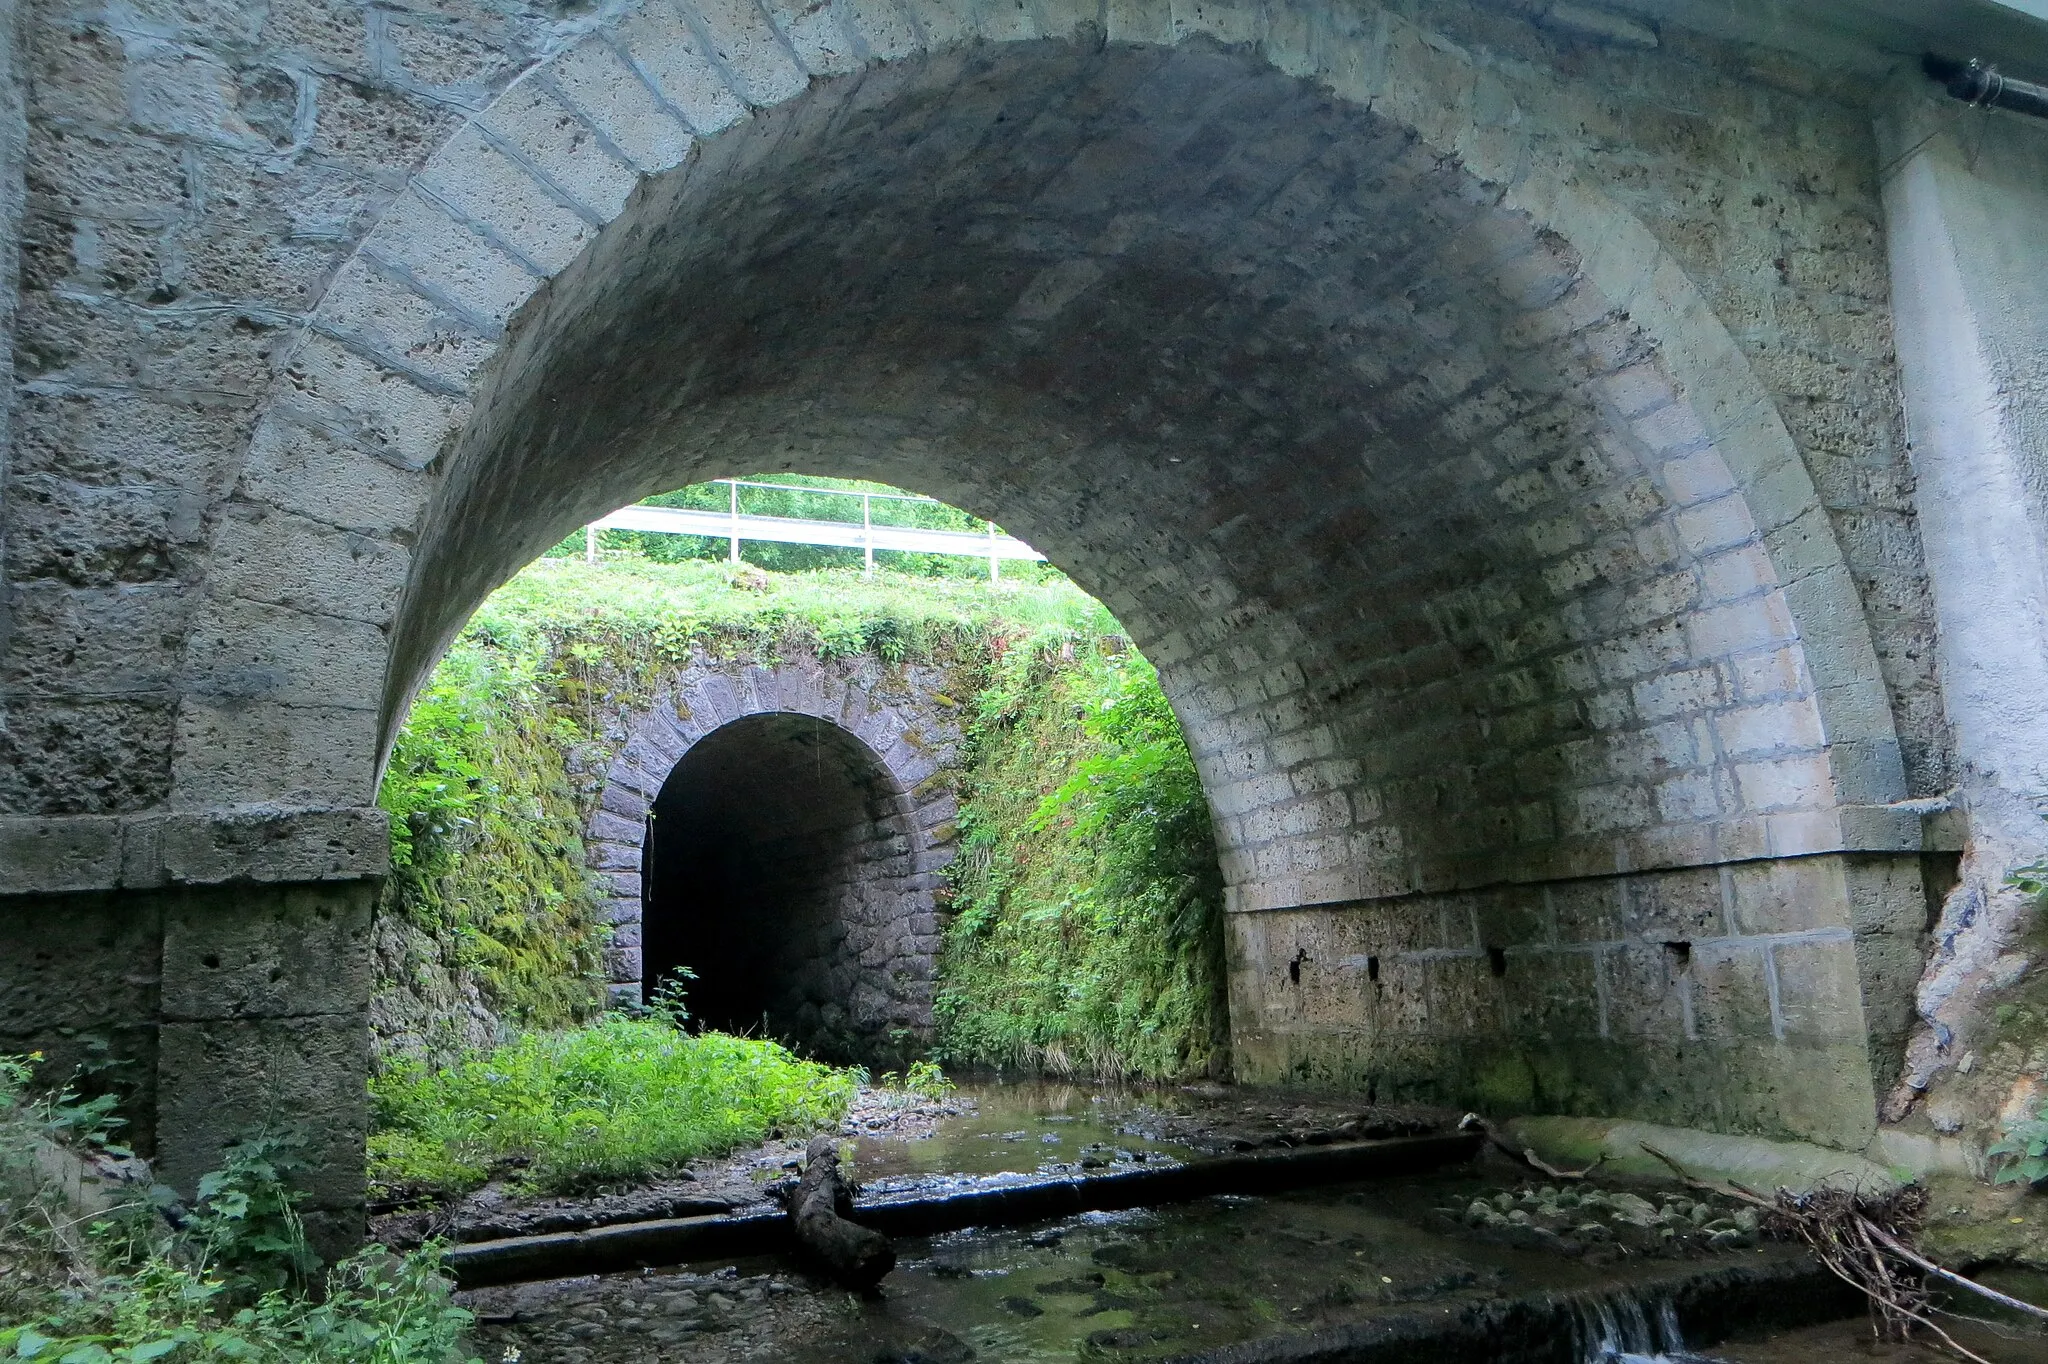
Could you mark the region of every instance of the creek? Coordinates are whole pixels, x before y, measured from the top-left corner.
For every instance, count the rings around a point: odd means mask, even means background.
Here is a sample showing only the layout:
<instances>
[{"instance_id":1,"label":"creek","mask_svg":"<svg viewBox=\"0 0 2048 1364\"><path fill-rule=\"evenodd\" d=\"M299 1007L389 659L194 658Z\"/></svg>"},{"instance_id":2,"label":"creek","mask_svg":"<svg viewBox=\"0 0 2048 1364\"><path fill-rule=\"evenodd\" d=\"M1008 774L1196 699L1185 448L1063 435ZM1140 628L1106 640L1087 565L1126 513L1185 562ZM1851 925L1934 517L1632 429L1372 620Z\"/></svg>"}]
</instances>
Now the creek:
<instances>
[{"instance_id":1,"label":"creek","mask_svg":"<svg viewBox=\"0 0 2048 1364\"><path fill-rule=\"evenodd\" d=\"M1809 1327L1857 1308L1796 1249L1767 1242L1660 1235L1656 1225L1624 1221L1652 1203L1623 1189L1589 1194L1573 1237L1562 1238L1511 1212L1477 1221L1474 1206L1542 1208L1581 1197L1502 1162L1484 1161L1417 1176L1071 1216L1060 1221L898 1238L899 1268L863 1299L809 1280L779 1256L485 1289L463 1294L482 1319L479 1344L561 1364L772 1359L798 1364L1070 1364L1077 1361L1229 1360L1231 1364L1332 1359L1612 1364L1748 1357L1735 1347L1688 1354L1685 1343ZM1053 1085L982 1085L962 1092L974 1102L917 1140L881 1133L857 1137L852 1165L868 1199L923 1196L1002 1181L1199 1159L1174 1094ZM1802 1359L1869 1358L1816 1342Z\"/></svg>"}]
</instances>

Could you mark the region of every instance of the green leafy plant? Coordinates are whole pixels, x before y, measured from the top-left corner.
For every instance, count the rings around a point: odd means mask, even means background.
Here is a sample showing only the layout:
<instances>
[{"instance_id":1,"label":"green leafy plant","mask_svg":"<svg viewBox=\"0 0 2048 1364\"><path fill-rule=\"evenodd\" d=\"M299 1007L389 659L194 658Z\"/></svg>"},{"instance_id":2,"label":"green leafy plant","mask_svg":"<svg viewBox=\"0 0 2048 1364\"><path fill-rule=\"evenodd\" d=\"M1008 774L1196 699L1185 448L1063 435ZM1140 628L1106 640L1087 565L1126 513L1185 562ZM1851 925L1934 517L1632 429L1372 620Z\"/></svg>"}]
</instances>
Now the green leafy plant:
<instances>
[{"instance_id":1,"label":"green leafy plant","mask_svg":"<svg viewBox=\"0 0 2048 1364\"><path fill-rule=\"evenodd\" d=\"M534 1034L437 1069L418 1063L396 1064L372 1082L378 1126L370 1141L372 1177L389 1190L452 1192L481 1185L495 1169L520 1165L524 1184L547 1192L571 1191L680 1169L687 1161L757 1143L774 1129L794 1133L830 1128L842 1118L858 1084L856 1074L800 1059L776 1043L711 1032L687 1034L659 1012L642 1018L611 1014L579 1030Z\"/></svg>"},{"instance_id":2,"label":"green leafy plant","mask_svg":"<svg viewBox=\"0 0 2048 1364\"><path fill-rule=\"evenodd\" d=\"M436 1244L399 1257L375 1247L342 1261L319 1279L287 1177L296 1167L296 1141L275 1135L252 1136L234 1145L225 1168L202 1178L194 1211L175 1232L160 1214L161 1191L139 1185L126 1200L87 1215L67 1202L50 1154L66 1150L87 1157L101 1150L115 1120L100 1100L81 1102L66 1089L36 1094L29 1086L40 1057L0 1057L0 1323L0 1359L66 1364L209 1364L213 1361L254 1361L258 1364L454 1364L470 1314L454 1305Z\"/></svg>"},{"instance_id":3,"label":"green leafy plant","mask_svg":"<svg viewBox=\"0 0 2048 1364\"><path fill-rule=\"evenodd\" d=\"M1148 662L1113 639L1082 639L1008 652L978 697L959 826L960 851L949 871L955 915L947 932L937 1004L944 1053L958 1063L1168 1078L1205 1070L1224 1046L1221 945L1221 887L1206 800L1179 726Z\"/></svg>"},{"instance_id":4,"label":"green leafy plant","mask_svg":"<svg viewBox=\"0 0 2048 1364\"><path fill-rule=\"evenodd\" d=\"M244 1137L226 1148L224 1167L202 1176L197 1187L197 1206L191 1227L216 1275L233 1294L247 1297L282 1288L303 1292L319 1262L308 1247L290 1178L306 1172L302 1138L274 1132L259 1132Z\"/></svg>"},{"instance_id":5,"label":"green leafy plant","mask_svg":"<svg viewBox=\"0 0 2048 1364\"><path fill-rule=\"evenodd\" d=\"M1987 1156L2001 1163L1994 1176L1994 1183L2019 1183L2038 1184L2048 1180L2048 1110L2037 1109L2032 1115L2007 1124L2001 1140L1987 1148Z\"/></svg>"},{"instance_id":6,"label":"green leafy plant","mask_svg":"<svg viewBox=\"0 0 2048 1364\"><path fill-rule=\"evenodd\" d=\"M927 1060L910 1062L903 1078L902 1087L909 1092L934 1100L943 1099L956 1092L956 1085L945 1074L937 1063Z\"/></svg>"}]
</instances>

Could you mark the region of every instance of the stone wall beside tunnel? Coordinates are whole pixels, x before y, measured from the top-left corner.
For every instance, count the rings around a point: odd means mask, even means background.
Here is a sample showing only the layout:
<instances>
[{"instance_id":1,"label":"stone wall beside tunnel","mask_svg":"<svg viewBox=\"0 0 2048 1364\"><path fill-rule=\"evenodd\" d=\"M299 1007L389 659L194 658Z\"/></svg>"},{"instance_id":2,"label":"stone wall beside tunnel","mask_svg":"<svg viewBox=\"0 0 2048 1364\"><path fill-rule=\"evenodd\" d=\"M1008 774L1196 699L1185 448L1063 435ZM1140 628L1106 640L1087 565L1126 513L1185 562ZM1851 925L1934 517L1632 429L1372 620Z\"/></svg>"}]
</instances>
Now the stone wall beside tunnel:
<instances>
[{"instance_id":1,"label":"stone wall beside tunnel","mask_svg":"<svg viewBox=\"0 0 2048 1364\"><path fill-rule=\"evenodd\" d=\"M1679 1125L1807 1138L1856 1150L1876 1135L1873 1093L1898 1066L1911 1018L1910 991L1920 969L1930 894L1938 900L1941 868L1895 857L1832 855L1480 888L1230 916L1231 1002L1240 1077L1352 1087L1383 1100L1452 1101L1491 1112L1618 1113Z\"/></svg>"},{"instance_id":2,"label":"stone wall beside tunnel","mask_svg":"<svg viewBox=\"0 0 2048 1364\"><path fill-rule=\"evenodd\" d=\"M623 745L604 773L602 794L586 831L589 857L611 892L606 908L614 934L609 960L615 997L650 998L677 966L691 969L686 1005L703 1026L773 1036L828 1059L887 1065L923 1053L932 1039L932 995L940 927L935 897L952 850L957 802L949 777L960 738L938 669L797 657L770 666L723 667L704 659L674 674L651 704L623 720Z\"/></svg>"}]
</instances>

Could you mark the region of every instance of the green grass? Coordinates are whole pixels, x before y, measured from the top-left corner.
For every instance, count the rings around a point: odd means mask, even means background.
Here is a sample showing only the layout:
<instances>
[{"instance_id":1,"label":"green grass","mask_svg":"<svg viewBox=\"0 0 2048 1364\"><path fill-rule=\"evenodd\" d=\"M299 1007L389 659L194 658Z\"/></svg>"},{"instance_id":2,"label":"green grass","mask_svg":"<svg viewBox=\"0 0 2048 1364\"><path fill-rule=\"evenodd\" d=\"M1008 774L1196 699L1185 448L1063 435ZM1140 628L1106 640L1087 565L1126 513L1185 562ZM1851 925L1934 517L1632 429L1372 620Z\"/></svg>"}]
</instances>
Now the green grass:
<instances>
[{"instance_id":1,"label":"green grass","mask_svg":"<svg viewBox=\"0 0 2048 1364\"><path fill-rule=\"evenodd\" d=\"M624 557L590 565L578 560L537 560L486 600L470 620L463 639L514 653L540 654L571 634L587 644L610 640L628 649L624 662L671 663L687 658L693 645L726 655L807 647L828 657L872 652L888 661L929 658L962 640L1031 635L1046 631L1105 633L1118 629L1107 609L1067 580L991 585L984 580L933 578L884 571L832 570L788 574L749 570L736 575L724 564L699 561L667 563Z\"/></svg>"},{"instance_id":2,"label":"green grass","mask_svg":"<svg viewBox=\"0 0 2048 1364\"><path fill-rule=\"evenodd\" d=\"M475 1187L510 1162L525 1162L521 1182L537 1192L569 1192L679 1170L689 1161L760 1143L774 1130L795 1134L833 1127L841 1120L858 1086L858 1073L799 1059L777 1043L710 1032L688 1035L665 1018L606 1015L583 1029L533 1034L437 1070L416 1062L394 1065L372 1082L377 1128L370 1141L372 1180L389 1191L454 1193Z\"/></svg>"}]
</instances>

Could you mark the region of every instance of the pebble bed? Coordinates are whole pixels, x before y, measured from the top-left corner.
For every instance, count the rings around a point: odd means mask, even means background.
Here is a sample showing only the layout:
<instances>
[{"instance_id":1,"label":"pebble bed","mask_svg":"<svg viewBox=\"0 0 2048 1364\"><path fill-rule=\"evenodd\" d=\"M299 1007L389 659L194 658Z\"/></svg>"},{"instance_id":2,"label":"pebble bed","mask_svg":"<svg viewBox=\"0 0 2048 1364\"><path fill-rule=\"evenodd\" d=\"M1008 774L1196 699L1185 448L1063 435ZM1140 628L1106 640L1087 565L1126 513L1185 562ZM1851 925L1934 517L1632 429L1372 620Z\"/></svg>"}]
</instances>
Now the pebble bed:
<instances>
[{"instance_id":1,"label":"pebble bed","mask_svg":"<svg viewBox=\"0 0 2048 1364\"><path fill-rule=\"evenodd\" d=\"M462 1304L478 1316L470 1338L473 1349L488 1364L666 1364L670 1361L710 1364L773 1357L777 1340L813 1331L846 1295L819 1291L780 1275L745 1276L728 1266L714 1273L666 1272L559 1280L463 1293Z\"/></svg>"},{"instance_id":2,"label":"pebble bed","mask_svg":"<svg viewBox=\"0 0 2048 1364\"><path fill-rule=\"evenodd\" d=\"M1543 1184L1503 1190L1474 1199L1464 1206L1437 1209L1443 1227L1521 1249L1544 1250L1598 1264L1633 1255L1671 1256L1732 1251L1757 1246L1761 1235L1756 1209L1716 1200L1666 1193L1653 1200L1636 1193L1583 1186Z\"/></svg>"}]
</instances>

